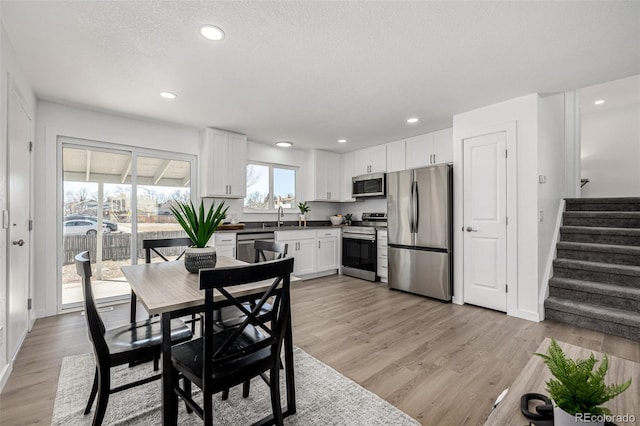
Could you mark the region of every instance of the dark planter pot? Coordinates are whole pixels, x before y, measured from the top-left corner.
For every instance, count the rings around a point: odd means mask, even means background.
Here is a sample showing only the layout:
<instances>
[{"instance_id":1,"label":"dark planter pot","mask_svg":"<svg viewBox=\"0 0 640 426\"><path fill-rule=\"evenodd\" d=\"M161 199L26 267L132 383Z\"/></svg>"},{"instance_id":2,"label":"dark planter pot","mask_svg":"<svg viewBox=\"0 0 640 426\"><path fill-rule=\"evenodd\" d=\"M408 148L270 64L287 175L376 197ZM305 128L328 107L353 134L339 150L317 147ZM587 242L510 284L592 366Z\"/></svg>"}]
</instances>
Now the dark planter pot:
<instances>
[{"instance_id":1,"label":"dark planter pot","mask_svg":"<svg viewBox=\"0 0 640 426\"><path fill-rule=\"evenodd\" d=\"M215 267L217 259L215 247L193 248L187 248L185 252L184 259L185 268L191 273L198 273L200 269Z\"/></svg>"}]
</instances>

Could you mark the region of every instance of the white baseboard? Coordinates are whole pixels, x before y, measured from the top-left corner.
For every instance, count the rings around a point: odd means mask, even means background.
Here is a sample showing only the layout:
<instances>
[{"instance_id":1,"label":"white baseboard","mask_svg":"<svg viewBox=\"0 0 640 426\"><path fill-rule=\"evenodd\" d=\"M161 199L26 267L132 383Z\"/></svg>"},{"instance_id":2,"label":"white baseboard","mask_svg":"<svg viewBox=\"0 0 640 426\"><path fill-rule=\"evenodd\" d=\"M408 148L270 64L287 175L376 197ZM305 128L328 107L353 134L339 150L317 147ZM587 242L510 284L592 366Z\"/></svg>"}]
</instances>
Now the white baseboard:
<instances>
[{"instance_id":1,"label":"white baseboard","mask_svg":"<svg viewBox=\"0 0 640 426\"><path fill-rule=\"evenodd\" d=\"M0 373L0 393L2 393L4 387L7 382L10 375L12 371L12 363L6 364Z\"/></svg>"},{"instance_id":2,"label":"white baseboard","mask_svg":"<svg viewBox=\"0 0 640 426\"><path fill-rule=\"evenodd\" d=\"M338 270L336 269L332 269L334 270L330 270L304 275L296 275L296 278L297 277L304 281L305 280L317 278L332 275L336 275Z\"/></svg>"},{"instance_id":3,"label":"white baseboard","mask_svg":"<svg viewBox=\"0 0 640 426\"><path fill-rule=\"evenodd\" d=\"M511 316L535 322L539 322L541 321L539 313L537 312L530 311L526 310L518 309L514 315Z\"/></svg>"}]
</instances>

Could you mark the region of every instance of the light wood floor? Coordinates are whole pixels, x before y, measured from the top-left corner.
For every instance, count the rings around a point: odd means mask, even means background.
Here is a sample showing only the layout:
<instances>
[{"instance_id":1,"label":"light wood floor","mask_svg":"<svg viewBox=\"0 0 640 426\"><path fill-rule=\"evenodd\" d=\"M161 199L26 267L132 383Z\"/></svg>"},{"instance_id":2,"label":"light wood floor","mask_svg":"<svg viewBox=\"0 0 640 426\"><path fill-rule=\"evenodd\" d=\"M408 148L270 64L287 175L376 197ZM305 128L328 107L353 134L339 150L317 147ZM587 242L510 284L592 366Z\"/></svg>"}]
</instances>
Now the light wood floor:
<instances>
[{"instance_id":1,"label":"light wood floor","mask_svg":"<svg viewBox=\"0 0 640 426\"><path fill-rule=\"evenodd\" d=\"M497 395L513 381L545 336L640 362L640 343L568 325L550 322L536 323L509 317L501 313L468 305L462 306L447 304L387 289L384 285L341 276L333 276L296 284L292 295L295 344L309 353L388 401L424 424L483 424ZM14 366L14 370L0 397L0 425L50 425L61 361L64 356L91 352L91 347L86 336L85 319L78 312L39 320L27 338ZM107 327L127 322L129 305L124 304L103 315Z\"/></svg>"}]
</instances>

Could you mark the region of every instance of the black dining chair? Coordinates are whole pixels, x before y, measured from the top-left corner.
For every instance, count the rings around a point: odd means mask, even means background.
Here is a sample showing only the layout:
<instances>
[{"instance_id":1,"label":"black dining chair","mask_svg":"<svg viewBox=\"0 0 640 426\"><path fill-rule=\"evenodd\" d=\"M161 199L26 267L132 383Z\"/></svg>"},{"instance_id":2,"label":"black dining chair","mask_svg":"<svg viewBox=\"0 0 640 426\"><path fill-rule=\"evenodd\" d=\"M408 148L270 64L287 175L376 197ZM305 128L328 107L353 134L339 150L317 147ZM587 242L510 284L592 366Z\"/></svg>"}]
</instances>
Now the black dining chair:
<instances>
[{"instance_id":1,"label":"black dining chair","mask_svg":"<svg viewBox=\"0 0 640 426\"><path fill-rule=\"evenodd\" d=\"M97 395L97 405L93 419L93 426L102 424L110 394L121 391L159 379L162 375L158 374L113 388L110 382L110 368L126 364L135 364L158 359L161 352L161 325L159 320L150 320L135 322L119 327L107 330L98 312L91 283L91 269L89 253L85 251L75 257L76 269L82 280L82 285L84 296L86 318L88 326L89 338L93 346L96 368L93 385L84 414L88 415ZM171 342L180 343L191 339L192 331L180 320L172 320ZM156 362L153 370L158 370Z\"/></svg>"},{"instance_id":2,"label":"black dining chair","mask_svg":"<svg viewBox=\"0 0 640 426\"><path fill-rule=\"evenodd\" d=\"M200 270L200 288L205 291L204 322L204 332L201 338L172 347L172 362L173 412L177 413L178 396L199 415L207 426L213 424L213 395L259 376L269 385L274 424L283 425L283 416L280 398L280 356L286 331L290 321L290 275L293 270L294 258L287 258L263 263L213 269ZM245 316L244 321L236 327L220 329L214 318L216 310L225 305L236 306ZM271 285L261 293L242 297L234 297L232 288L239 285L273 279ZM269 321L261 320L259 313L265 302L273 297L272 313ZM203 394L202 408L191 398L191 382L199 387ZM250 312L244 303L247 299L254 300L259 297L254 308ZM225 297L220 301L214 301L214 289ZM182 377L184 388L178 386Z\"/></svg>"},{"instance_id":3,"label":"black dining chair","mask_svg":"<svg viewBox=\"0 0 640 426\"><path fill-rule=\"evenodd\" d=\"M288 244L286 243L263 240L256 240L254 244L255 252L255 256L254 263L258 263L268 261L272 255L275 260L285 258L288 252ZM221 309L221 325L224 327L232 327L242 323L245 317L239 310L232 306ZM259 317L264 321L269 321L273 308L269 302L265 302L262 307L259 313ZM248 398L250 391L250 383L246 381L243 385L243 397ZM245 307L249 310L253 309L257 302L255 299L244 303ZM229 389L222 390L221 400L228 400ZM269 252L271 256L267 256Z\"/></svg>"}]
</instances>

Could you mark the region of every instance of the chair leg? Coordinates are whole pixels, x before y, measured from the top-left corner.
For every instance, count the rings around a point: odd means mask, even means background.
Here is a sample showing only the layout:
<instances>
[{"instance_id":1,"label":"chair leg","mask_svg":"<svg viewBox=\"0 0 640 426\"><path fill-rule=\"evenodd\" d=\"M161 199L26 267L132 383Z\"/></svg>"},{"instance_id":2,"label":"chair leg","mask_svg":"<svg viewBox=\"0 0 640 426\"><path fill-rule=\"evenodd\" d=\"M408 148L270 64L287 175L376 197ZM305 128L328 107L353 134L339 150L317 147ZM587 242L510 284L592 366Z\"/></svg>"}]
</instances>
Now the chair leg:
<instances>
[{"instance_id":1,"label":"chair leg","mask_svg":"<svg viewBox=\"0 0 640 426\"><path fill-rule=\"evenodd\" d=\"M225 389L222 391L221 398L223 400L227 400L229 396L229 389Z\"/></svg>"},{"instance_id":2,"label":"chair leg","mask_svg":"<svg viewBox=\"0 0 640 426\"><path fill-rule=\"evenodd\" d=\"M279 380L280 370L277 364L270 369L270 378L269 382L271 398L271 402L275 426L276 425L280 426L283 425L283 416L280 398L280 385Z\"/></svg>"},{"instance_id":3,"label":"chair leg","mask_svg":"<svg viewBox=\"0 0 640 426\"><path fill-rule=\"evenodd\" d=\"M92 424L95 426L101 425L105 414L108 402L110 391L110 368L100 366L98 374L98 384L97 405Z\"/></svg>"},{"instance_id":4,"label":"chair leg","mask_svg":"<svg viewBox=\"0 0 640 426\"><path fill-rule=\"evenodd\" d=\"M155 354L153 358L153 369L154 371L158 371L159 369L159 364L160 356L159 354Z\"/></svg>"},{"instance_id":5,"label":"chair leg","mask_svg":"<svg viewBox=\"0 0 640 426\"><path fill-rule=\"evenodd\" d=\"M243 392L242 394L243 398L248 398L250 391L250 381L247 381L243 383Z\"/></svg>"},{"instance_id":6,"label":"chair leg","mask_svg":"<svg viewBox=\"0 0 640 426\"><path fill-rule=\"evenodd\" d=\"M171 382L172 391L171 392L171 400L167 403L173 406L172 410L173 414L173 424L178 425L178 402L179 402L177 393L175 391L176 388L179 388L179 377L178 372L174 369L172 369L171 376L172 377Z\"/></svg>"},{"instance_id":7,"label":"chair leg","mask_svg":"<svg viewBox=\"0 0 640 426\"><path fill-rule=\"evenodd\" d=\"M94 379L91 392L89 398L87 405L85 409L84 414L85 415L89 414L90 411L96 396L98 388L98 369L96 366L95 372Z\"/></svg>"},{"instance_id":8,"label":"chair leg","mask_svg":"<svg viewBox=\"0 0 640 426\"><path fill-rule=\"evenodd\" d=\"M192 396L192 390L191 381L186 378L183 378L184 390L187 395L188 395L190 399ZM191 414L193 411L186 401L185 400L185 405L187 413Z\"/></svg>"},{"instance_id":9,"label":"chair leg","mask_svg":"<svg viewBox=\"0 0 640 426\"><path fill-rule=\"evenodd\" d=\"M213 402L212 395L207 393L203 388L202 396L203 398L203 414L204 426L213 426Z\"/></svg>"}]
</instances>

